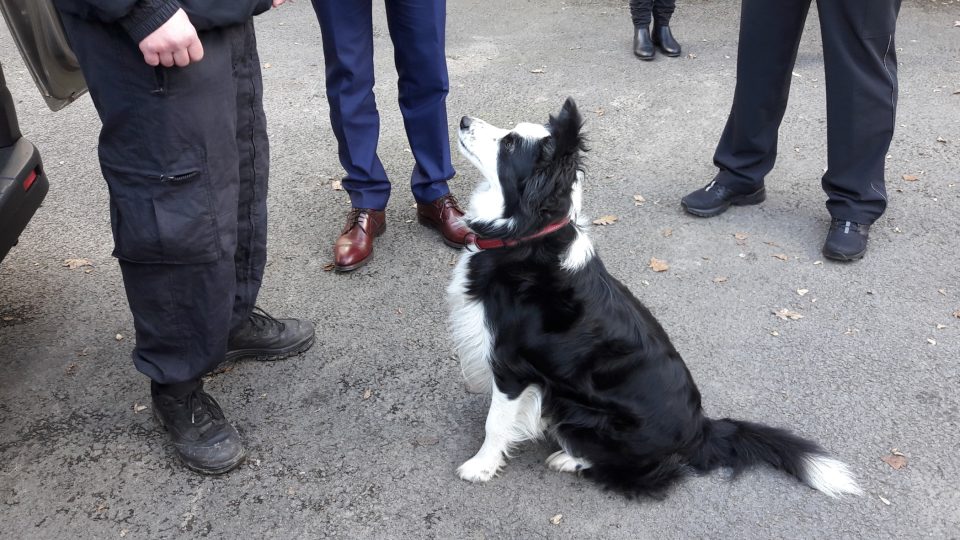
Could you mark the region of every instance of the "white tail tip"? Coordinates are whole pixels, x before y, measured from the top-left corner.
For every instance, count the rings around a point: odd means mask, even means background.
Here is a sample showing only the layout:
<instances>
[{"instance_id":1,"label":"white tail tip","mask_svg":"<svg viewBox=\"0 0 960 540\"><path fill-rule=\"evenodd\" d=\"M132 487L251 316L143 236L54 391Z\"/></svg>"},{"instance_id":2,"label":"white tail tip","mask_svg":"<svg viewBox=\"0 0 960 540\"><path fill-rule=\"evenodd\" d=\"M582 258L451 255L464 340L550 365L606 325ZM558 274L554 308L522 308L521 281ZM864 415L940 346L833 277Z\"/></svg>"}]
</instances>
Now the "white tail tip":
<instances>
[{"instance_id":1,"label":"white tail tip","mask_svg":"<svg viewBox=\"0 0 960 540\"><path fill-rule=\"evenodd\" d=\"M821 455L810 455L805 457L802 474L803 479L809 486L830 496L836 498L846 494L862 495L863 491L857 483L847 465L835 459Z\"/></svg>"}]
</instances>

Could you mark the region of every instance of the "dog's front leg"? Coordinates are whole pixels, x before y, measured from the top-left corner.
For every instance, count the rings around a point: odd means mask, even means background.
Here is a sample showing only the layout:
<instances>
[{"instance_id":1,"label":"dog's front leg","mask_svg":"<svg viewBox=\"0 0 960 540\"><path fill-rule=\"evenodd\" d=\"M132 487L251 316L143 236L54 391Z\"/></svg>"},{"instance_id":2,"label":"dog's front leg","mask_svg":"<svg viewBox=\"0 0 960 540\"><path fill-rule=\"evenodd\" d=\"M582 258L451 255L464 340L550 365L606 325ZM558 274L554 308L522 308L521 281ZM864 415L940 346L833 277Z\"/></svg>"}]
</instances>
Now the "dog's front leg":
<instances>
[{"instance_id":1,"label":"dog's front leg","mask_svg":"<svg viewBox=\"0 0 960 540\"><path fill-rule=\"evenodd\" d=\"M542 394L539 388L534 386L529 387L513 400L501 392L494 382L491 403L485 425L485 439L480 449L475 456L461 465L456 471L462 479L474 482L486 482L496 475L505 462L504 458L509 452L513 445L519 442L540 437L542 433L541 408Z\"/></svg>"}]
</instances>

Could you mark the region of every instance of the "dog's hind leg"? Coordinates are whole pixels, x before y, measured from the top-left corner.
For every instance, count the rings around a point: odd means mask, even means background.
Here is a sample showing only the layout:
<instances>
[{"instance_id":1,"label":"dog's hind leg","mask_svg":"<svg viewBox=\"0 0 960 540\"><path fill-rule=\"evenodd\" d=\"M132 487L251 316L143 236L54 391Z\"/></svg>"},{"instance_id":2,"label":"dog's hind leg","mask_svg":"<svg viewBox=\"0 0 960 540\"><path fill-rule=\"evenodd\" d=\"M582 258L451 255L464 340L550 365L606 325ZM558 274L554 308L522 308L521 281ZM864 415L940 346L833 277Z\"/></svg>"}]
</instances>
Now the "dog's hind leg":
<instances>
[{"instance_id":1,"label":"dog's hind leg","mask_svg":"<svg viewBox=\"0 0 960 540\"><path fill-rule=\"evenodd\" d=\"M461 465L456 471L462 479L474 482L486 482L496 475L505 463L505 458L516 443L541 437L543 432L543 423L541 419L542 393L539 387L533 386L527 387L516 399L511 399L493 384L491 403L485 425L485 439L480 449L475 456Z\"/></svg>"}]
</instances>

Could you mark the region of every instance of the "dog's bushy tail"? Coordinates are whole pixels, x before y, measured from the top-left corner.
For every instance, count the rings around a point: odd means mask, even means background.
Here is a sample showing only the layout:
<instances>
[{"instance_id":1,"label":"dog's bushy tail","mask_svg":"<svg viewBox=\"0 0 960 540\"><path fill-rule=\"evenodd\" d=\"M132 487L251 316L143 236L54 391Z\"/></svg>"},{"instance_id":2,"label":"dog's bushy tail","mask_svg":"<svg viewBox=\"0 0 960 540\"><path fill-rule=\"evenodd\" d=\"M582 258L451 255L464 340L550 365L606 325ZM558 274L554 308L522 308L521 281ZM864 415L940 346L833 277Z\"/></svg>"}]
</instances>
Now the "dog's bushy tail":
<instances>
[{"instance_id":1,"label":"dog's bushy tail","mask_svg":"<svg viewBox=\"0 0 960 540\"><path fill-rule=\"evenodd\" d=\"M847 465L831 457L815 443L797 436L785 430L754 423L729 419L713 420L707 419L704 425L704 437L702 445L689 464L702 473L722 467L732 468L735 474L749 467L763 463L790 474L811 487L835 498L845 494L862 494L862 489L857 484Z\"/></svg>"}]
</instances>

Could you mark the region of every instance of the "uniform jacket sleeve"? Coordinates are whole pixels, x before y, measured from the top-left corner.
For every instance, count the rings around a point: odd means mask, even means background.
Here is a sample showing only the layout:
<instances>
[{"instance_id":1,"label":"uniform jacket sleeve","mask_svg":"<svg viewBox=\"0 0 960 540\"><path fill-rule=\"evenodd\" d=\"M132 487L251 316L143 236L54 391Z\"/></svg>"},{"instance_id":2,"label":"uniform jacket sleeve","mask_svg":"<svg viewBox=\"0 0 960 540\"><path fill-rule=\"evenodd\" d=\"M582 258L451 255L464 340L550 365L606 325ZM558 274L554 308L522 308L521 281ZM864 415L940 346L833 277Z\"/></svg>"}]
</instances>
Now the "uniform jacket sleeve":
<instances>
[{"instance_id":1,"label":"uniform jacket sleeve","mask_svg":"<svg viewBox=\"0 0 960 540\"><path fill-rule=\"evenodd\" d=\"M134 41L138 43L166 22L178 9L183 8L198 31L244 23L254 16L269 10L273 0L54 0L55 4L60 10L83 18L121 24Z\"/></svg>"},{"instance_id":2,"label":"uniform jacket sleeve","mask_svg":"<svg viewBox=\"0 0 960 540\"><path fill-rule=\"evenodd\" d=\"M179 0L54 0L54 4L60 11L84 18L103 22L120 24L137 44L171 18L181 6Z\"/></svg>"},{"instance_id":3,"label":"uniform jacket sleeve","mask_svg":"<svg viewBox=\"0 0 960 540\"><path fill-rule=\"evenodd\" d=\"M244 23L254 16L269 10L272 5L272 0L178 0L188 14L192 22L198 31Z\"/></svg>"}]
</instances>

